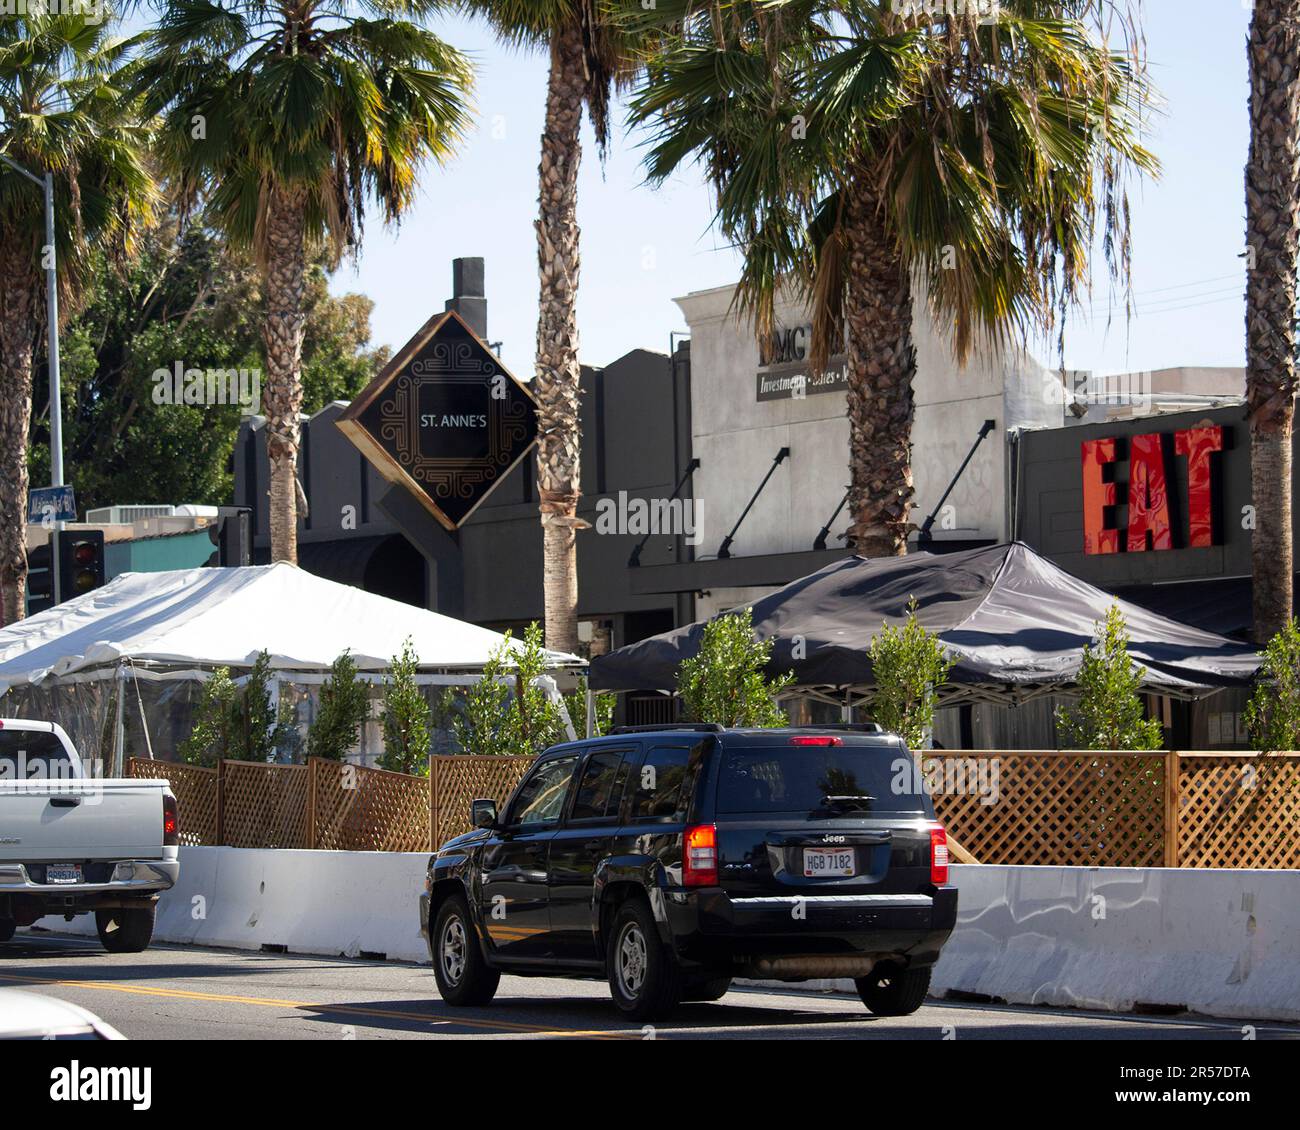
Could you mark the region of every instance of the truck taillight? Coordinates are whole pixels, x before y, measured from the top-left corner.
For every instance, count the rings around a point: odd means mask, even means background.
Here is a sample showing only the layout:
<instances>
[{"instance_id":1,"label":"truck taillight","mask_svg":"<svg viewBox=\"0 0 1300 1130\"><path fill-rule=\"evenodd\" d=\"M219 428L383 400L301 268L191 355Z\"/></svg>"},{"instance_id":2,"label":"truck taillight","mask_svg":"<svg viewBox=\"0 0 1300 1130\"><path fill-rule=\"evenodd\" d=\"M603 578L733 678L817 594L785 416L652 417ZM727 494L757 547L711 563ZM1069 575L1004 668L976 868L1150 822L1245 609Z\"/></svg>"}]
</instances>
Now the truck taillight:
<instances>
[{"instance_id":1,"label":"truck taillight","mask_svg":"<svg viewBox=\"0 0 1300 1130\"><path fill-rule=\"evenodd\" d=\"M942 827L931 831L930 836L930 856L931 882L936 885L942 885L948 883L949 855L946 832Z\"/></svg>"},{"instance_id":2,"label":"truck taillight","mask_svg":"<svg viewBox=\"0 0 1300 1130\"><path fill-rule=\"evenodd\" d=\"M718 865L716 827L711 824L688 827L685 834L683 862L683 885L689 887L714 886L718 881Z\"/></svg>"},{"instance_id":3,"label":"truck taillight","mask_svg":"<svg viewBox=\"0 0 1300 1130\"><path fill-rule=\"evenodd\" d=\"M789 744L796 746L807 746L830 747L843 745L843 739L838 736L812 736L802 735L789 738Z\"/></svg>"},{"instance_id":4,"label":"truck taillight","mask_svg":"<svg viewBox=\"0 0 1300 1130\"><path fill-rule=\"evenodd\" d=\"M163 846L179 845L179 830L178 805L174 796L164 795L163 800Z\"/></svg>"}]
</instances>

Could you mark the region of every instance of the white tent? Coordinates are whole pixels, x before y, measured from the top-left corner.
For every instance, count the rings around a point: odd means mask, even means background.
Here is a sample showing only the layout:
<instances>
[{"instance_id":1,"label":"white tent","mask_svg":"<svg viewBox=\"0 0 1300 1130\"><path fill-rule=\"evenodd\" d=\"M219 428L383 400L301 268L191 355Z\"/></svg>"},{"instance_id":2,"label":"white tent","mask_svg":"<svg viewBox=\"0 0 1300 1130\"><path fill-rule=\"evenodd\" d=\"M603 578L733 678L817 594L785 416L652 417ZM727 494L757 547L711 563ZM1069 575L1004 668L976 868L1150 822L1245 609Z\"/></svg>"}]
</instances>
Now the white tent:
<instances>
[{"instance_id":1,"label":"white tent","mask_svg":"<svg viewBox=\"0 0 1300 1130\"><path fill-rule=\"evenodd\" d=\"M229 667L236 676L266 650L279 686L317 686L345 649L362 673L383 673L409 637L418 657L421 684L464 685L471 682L505 638L496 632L318 577L285 562L272 565L123 574L101 588L0 630L0 713L15 715L23 708L53 714L80 731L81 742L105 728L104 710L111 695L118 714L116 746L120 757L123 699L136 699L147 745L156 716L176 714L184 683L196 687L216 667ZM548 651L549 664L558 673L586 667L578 656ZM112 696L112 683L134 683L134 692Z\"/></svg>"}]
</instances>

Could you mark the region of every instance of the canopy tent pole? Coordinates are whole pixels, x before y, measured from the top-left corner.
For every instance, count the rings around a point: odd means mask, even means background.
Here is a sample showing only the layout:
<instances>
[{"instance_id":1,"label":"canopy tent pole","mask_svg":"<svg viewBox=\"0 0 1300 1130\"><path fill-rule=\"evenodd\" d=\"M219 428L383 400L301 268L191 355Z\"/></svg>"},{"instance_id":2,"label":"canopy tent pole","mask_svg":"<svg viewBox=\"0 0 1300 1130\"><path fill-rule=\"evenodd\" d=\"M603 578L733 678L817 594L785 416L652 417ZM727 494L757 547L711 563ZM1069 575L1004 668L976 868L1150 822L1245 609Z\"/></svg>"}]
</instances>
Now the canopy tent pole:
<instances>
[{"instance_id":1,"label":"canopy tent pole","mask_svg":"<svg viewBox=\"0 0 1300 1130\"><path fill-rule=\"evenodd\" d=\"M586 738L596 737L595 730L596 719L595 714L595 696L588 685L585 692L586 706Z\"/></svg>"},{"instance_id":2,"label":"canopy tent pole","mask_svg":"<svg viewBox=\"0 0 1300 1130\"><path fill-rule=\"evenodd\" d=\"M134 664L131 662L131 669L132 679L136 694L139 714L147 753L150 760L156 760L152 747L148 721L143 703L138 680L135 676Z\"/></svg>"},{"instance_id":3,"label":"canopy tent pole","mask_svg":"<svg viewBox=\"0 0 1300 1130\"><path fill-rule=\"evenodd\" d=\"M124 702L126 671L126 664L124 660L118 667L116 676L115 717L115 737L112 770L110 776L118 778L123 777L124 769L125 735L124 712Z\"/></svg>"}]
</instances>

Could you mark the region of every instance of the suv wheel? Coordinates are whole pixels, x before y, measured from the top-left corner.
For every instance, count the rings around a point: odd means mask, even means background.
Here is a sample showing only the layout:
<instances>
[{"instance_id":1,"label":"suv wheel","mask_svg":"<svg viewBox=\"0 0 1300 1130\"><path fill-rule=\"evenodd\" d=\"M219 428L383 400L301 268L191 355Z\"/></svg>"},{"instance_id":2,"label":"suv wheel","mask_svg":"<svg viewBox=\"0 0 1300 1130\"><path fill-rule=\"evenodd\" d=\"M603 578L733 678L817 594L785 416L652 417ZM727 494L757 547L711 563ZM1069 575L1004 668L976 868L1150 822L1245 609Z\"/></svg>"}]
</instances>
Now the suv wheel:
<instances>
[{"instance_id":1,"label":"suv wheel","mask_svg":"<svg viewBox=\"0 0 1300 1130\"><path fill-rule=\"evenodd\" d=\"M440 995L447 1004L457 1007L486 1004L495 996L501 975L489 967L483 957L476 929L470 917L467 904L461 895L453 895L440 905L432 933L432 954L435 976Z\"/></svg>"},{"instance_id":2,"label":"suv wheel","mask_svg":"<svg viewBox=\"0 0 1300 1130\"><path fill-rule=\"evenodd\" d=\"M890 963L882 963L866 977L855 980L855 984L864 1003L873 1014L881 1016L900 1016L913 1014L922 1005L929 988L931 977L931 968L905 969Z\"/></svg>"},{"instance_id":3,"label":"suv wheel","mask_svg":"<svg viewBox=\"0 0 1300 1130\"><path fill-rule=\"evenodd\" d=\"M110 953L136 953L144 951L150 944L155 924L156 904L151 903L137 908L120 908L96 911L95 916L98 935L102 945Z\"/></svg>"},{"instance_id":4,"label":"suv wheel","mask_svg":"<svg viewBox=\"0 0 1300 1130\"><path fill-rule=\"evenodd\" d=\"M633 1020L648 1020L668 1015L681 998L680 970L673 955L660 941L658 929L648 904L638 897L622 903L614 917L607 948L607 967L611 993L615 1004L624 1015Z\"/></svg>"}]
</instances>

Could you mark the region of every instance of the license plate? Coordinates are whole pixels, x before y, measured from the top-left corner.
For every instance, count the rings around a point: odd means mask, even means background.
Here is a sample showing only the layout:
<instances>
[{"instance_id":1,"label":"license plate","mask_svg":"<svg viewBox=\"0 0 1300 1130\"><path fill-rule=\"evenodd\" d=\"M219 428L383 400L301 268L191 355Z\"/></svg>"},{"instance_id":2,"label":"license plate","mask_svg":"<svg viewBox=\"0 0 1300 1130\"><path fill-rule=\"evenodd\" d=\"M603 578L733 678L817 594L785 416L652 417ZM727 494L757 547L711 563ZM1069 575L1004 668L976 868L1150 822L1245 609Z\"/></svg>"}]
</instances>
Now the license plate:
<instances>
[{"instance_id":1,"label":"license plate","mask_svg":"<svg viewBox=\"0 0 1300 1130\"><path fill-rule=\"evenodd\" d=\"M855 849L850 848L830 849L804 848L804 877L838 876L843 877L855 875Z\"/></svg>"},{"instance_id":2,"label":"license plate","mask_svg":"<svg viewBox=\"0 0 1300 1130\"><path fill-rule=\"evenodd\" d=\"M78 884L82 882L82 869L80 865L48 865L46 871L46 884Z\"/></svg>"}]
</instances>

